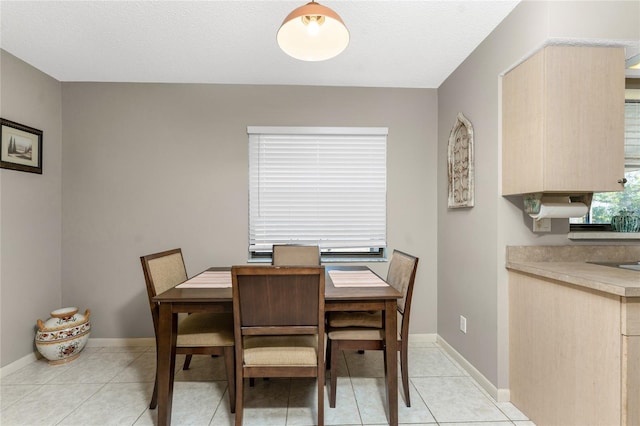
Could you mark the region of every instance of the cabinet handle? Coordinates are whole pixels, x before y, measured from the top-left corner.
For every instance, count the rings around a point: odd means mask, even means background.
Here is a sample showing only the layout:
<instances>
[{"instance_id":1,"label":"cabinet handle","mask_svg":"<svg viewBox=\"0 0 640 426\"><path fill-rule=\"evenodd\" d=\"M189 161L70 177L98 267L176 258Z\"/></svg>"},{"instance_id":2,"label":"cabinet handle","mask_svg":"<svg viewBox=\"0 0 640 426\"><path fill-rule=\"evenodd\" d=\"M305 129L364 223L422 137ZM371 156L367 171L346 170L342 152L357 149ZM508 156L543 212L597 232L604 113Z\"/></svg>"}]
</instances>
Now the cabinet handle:
<instances>
[{"instance_id":1,"label":"cabinet handle","mask_svg":"<svg viewBox=\"0 0 640 426\"><path fill-rule=\"evenodd\" d=\"M617 182L623 185L627 183L627 179L625 178L621 178L623 179L619 179Z\"/></svg>"}]
</instances>

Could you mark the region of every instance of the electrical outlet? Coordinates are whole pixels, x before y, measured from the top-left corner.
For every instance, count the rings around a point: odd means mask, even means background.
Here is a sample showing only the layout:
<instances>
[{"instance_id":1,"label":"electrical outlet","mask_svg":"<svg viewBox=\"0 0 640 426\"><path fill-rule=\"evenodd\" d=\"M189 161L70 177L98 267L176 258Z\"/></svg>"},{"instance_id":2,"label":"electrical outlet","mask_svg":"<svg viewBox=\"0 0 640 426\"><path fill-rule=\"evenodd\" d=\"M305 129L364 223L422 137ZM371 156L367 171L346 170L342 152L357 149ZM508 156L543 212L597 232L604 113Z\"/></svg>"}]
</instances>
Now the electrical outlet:
<instances>
[{"instance_id":1,"label":"electrical outlet","mask_svg":"<svg viewBox=\"0 0 640 426\"><path fill-rule=\"evenodd\" d=\"M466 334L467 330L467 320L464 316L460 315L460 331Z\"/></svg>"}]
</instances>

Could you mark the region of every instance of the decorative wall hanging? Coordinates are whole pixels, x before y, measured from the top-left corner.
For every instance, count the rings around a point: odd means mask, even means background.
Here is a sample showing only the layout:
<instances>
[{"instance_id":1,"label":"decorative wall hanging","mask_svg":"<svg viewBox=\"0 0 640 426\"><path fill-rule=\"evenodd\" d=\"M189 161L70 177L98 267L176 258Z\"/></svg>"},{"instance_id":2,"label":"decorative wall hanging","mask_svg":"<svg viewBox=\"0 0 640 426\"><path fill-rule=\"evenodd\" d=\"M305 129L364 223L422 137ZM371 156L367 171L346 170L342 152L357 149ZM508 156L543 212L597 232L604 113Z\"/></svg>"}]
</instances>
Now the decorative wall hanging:
<instances>
[{"instance_id":1,"label":"decorative wall hanging","mask_svg":"<svg viewBox=\"0 0 640 426\"><path fill-rule=\"evenodd\" d=\"M3 168L35 173L42 174L42 142L43 132L39 130L24 125L0 118L0 167Z\"/></svg>"},{"instance_id":2,"label":"decorative wall hanging","mask_svg":"<svg viewBox=\"0 0 640 426\"><path fill-rule=\"evenodd\" d=\"M474 161L473 138L473 128L471 123L462 113L458 113L456 122L450 134L448 144L448 208L474 207Z\"/></svg>"}]
</instances>

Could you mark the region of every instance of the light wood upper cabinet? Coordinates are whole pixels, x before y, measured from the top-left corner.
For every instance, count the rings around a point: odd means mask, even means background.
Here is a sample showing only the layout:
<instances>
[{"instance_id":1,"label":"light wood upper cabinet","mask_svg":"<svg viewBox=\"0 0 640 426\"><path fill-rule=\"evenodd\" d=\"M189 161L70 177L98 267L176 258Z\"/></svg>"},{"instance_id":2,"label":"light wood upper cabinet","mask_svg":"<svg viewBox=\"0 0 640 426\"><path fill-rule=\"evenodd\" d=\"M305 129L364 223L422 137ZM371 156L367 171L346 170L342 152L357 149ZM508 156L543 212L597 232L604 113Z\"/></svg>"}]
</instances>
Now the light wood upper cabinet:
<instances>
[{"instance_id":1,"label":"light wood upper cabinet","mask_svg":"<svg viewBox=\"0 0 640 426\"><path fill-rule=\"evenodd\" d=\"M619 182L624 176L624 49L619 47L547 46L506 74L503 79L503 99L502 195L542 192L551 193L577 193L621 191L624 186Z\"/></svg>"}]
</instances>

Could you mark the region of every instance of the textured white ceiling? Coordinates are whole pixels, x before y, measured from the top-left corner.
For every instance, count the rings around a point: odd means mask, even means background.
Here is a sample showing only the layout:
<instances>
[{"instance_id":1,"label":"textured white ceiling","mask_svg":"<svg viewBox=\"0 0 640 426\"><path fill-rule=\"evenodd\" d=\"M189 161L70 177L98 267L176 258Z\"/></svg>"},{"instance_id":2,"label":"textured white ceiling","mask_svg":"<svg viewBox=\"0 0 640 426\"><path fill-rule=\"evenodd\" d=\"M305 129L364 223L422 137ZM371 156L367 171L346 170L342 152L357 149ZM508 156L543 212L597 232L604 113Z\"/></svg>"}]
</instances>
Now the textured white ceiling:
<instances>
[{"instance_id":1,"label":"textured white ceiling","mask_svg":"<svg viewBox=\"0 0 640 426\"><path fill-rule=\"evenodd\" d=\"M60 81L163 82L242 84L322 85L345 86L437 88L501 21L511 12L520 0L411 1L401 0L328 0L319 2L339 13L350 31L351 43L340 56L324 62L302 62L289 57L277 47L276 32L286 15L308 0L292 1L267 0L253 1L2 1L0 5L0 47Z\"/></svg>"}]
</instances>

